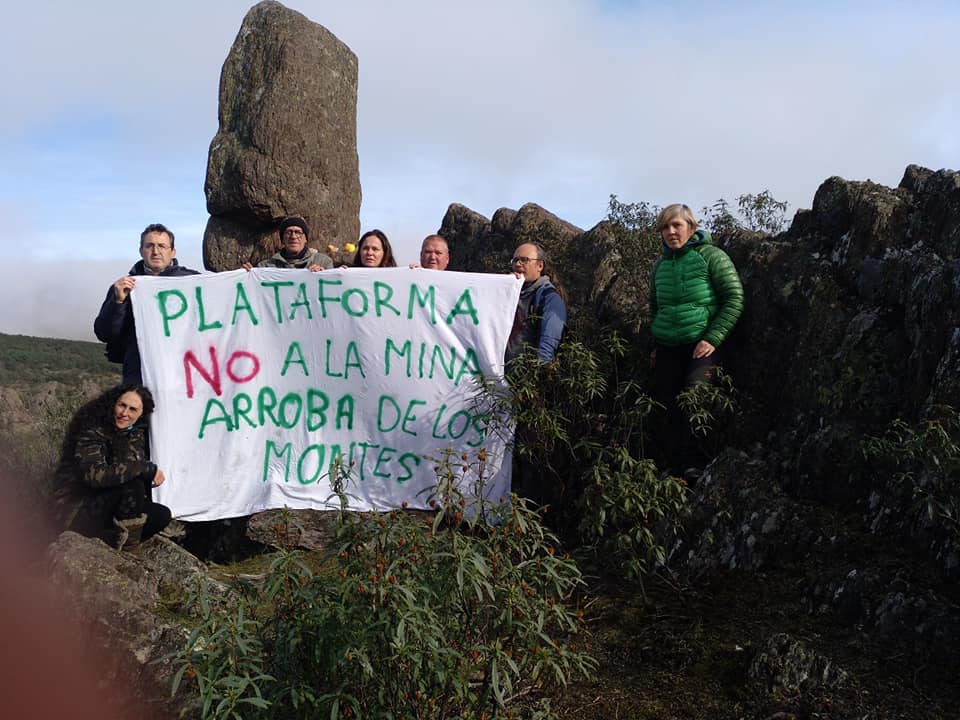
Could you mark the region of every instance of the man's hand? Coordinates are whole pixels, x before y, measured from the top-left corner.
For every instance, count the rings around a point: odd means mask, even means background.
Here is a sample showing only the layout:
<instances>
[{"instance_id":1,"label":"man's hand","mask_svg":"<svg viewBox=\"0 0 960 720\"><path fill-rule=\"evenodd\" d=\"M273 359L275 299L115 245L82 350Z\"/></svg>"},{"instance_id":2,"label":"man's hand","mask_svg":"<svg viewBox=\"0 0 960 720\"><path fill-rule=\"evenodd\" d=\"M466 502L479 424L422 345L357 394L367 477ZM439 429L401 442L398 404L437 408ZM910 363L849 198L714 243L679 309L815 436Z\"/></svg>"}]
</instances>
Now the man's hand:
<instances>
[{"instance_id":1,"label":"man's hand","mask_svg":"<svg viewBox=\"0 0 960 720\"><path fill-rule=\"evenodd\" d=\"M126 276L117 280L113 286L115 293L115 301L117 304L121 304L126 301L135 284L135 278L131 276Z\"/></svg>"},{"instance_id":2,"label":"man's hand","mask_svg":"<svg viewBox=\"0 0 960 720\"><path fill-rule=\"evenodd\" d=\"M321 265L314 263L315 264L311 264L308 268L310 272L319 272L324 270L324 269Z\"/></svg>"}]
</instances>

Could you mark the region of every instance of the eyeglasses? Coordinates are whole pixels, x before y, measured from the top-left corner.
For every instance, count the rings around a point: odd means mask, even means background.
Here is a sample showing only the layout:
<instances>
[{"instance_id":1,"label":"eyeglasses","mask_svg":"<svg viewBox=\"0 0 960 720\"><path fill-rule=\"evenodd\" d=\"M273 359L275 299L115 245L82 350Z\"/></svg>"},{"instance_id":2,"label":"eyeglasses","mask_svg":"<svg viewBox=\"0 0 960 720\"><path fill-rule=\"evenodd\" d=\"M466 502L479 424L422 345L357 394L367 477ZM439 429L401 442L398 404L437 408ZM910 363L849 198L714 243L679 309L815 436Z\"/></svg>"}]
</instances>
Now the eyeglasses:
<instances>
[{"instance_id":1,"label":"eyeglasses","mask_svg":"<svg viewBox=\"0 0 960 720\"><path fill-rule=\"evenodd\" d=\"M171 249L171 246L165 244L153 243L149 243L142 246L144 250L151 251L155 250L162 251L166 251Z\"/></svg>"},{"instance_id":2,"label":"eyeglasses","mask_svg":"<svg viewBox=\"0 0 960 720\"><path fill-rule=\"evenodd\" d=\"M535 261L539 261L542 259L534 257L535 258L528 257L519 256L511 258L510 263L511 265L516 264L526 265L530 262Z\"/></svg>"},{"instance_id":3,"label":"eyeglasses","mask_svg":"<svg viewBox=\"0 0 960 720\"><path fill-rule=\"evenodd\" d=\"M292 235L294 236L305 235L302 229L296 228L287 228L284 232L284 236Z\"/></svg>"}]
</instances>

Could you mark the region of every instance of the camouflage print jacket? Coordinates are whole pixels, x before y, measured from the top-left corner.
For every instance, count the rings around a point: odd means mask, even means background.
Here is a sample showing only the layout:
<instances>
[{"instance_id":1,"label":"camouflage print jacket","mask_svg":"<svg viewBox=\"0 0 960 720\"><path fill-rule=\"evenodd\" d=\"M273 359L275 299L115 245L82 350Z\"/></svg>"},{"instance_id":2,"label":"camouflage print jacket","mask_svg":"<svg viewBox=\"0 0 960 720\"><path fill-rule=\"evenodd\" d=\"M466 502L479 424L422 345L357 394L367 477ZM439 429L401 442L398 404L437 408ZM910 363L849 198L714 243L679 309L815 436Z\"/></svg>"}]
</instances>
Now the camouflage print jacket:
<instances>
[{"instance_id":1,"label":"camouflage print jacket","mask_svg":"<svg viewBox=\"0 0 960 720\"><path fill-rule=\"evenodd\" d=\"M147 427L136 425L126 430L121 430L105 425L99 425L85 430L79 435L72 458L62 461L57 473L58 487L55 493L56 510L63 527L68 527L85 500L106 489L120 486L130 481L153 477L156 471L156 465L148 460Z\"/></svg>"}]
</instances>

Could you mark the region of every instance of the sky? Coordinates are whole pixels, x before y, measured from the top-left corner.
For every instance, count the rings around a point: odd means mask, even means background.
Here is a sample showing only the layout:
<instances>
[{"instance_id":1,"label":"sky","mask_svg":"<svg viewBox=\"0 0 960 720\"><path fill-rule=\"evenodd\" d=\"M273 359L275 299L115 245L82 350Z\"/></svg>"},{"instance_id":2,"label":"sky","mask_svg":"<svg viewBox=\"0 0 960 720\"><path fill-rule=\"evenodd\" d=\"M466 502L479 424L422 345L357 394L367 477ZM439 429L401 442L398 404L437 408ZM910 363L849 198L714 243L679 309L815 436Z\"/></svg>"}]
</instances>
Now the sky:
<instances>
[{"instance_id":1,"label":"sky","mask_svg":"<svg viewBox=\"0 0 960 720\"><path fill-rule=\"evenodd\" d=\"M817 187L831 175L897 186L908 164L960 170L960 89L955 39L960 35L960 4L954 0L754 2L691 0L403 0L291 0L284 4L328 28L354 51L359 58L358 145L362 191L361 228L385 230L401 262L416 261L420 239L438 229L448 205L457 201L490 218L497 209L534 202L586 230L603 219L611 193L624 202L686 203L695 208L765 190L794 210L810 207ZM174 230L180 263L202 269L202 234L208 217L203 190L208 148L216 131L219 73L250 3L230 0L87 0L34 0L6 7L0 31L0 66L5 69L0 118L0 222L5 228L9 272L0 290L0 332L93 340L92 323L108 287L136 261L140 230L160 221Z\"/></svg>"}]
</instances>

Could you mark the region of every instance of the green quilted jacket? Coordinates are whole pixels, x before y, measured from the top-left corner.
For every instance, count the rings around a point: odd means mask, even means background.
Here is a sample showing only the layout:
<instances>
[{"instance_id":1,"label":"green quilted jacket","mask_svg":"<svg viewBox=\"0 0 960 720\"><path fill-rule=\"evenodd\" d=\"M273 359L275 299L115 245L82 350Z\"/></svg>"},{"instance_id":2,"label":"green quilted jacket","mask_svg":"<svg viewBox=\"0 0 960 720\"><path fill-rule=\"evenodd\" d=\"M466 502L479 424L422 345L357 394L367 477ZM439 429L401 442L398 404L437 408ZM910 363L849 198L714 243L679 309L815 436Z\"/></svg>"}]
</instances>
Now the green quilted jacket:
<instances>
[{"instance_id":1,"label":"green quilted jacket","mask_svg":"<svg viewBox=\"0 0 960 720\"><path fill-rule=\"evenodd\" d=\"M724 341L736 323L743 309L744 297L742 285L735 267L727 254L711 244L710 234L699 229L680 250L671 250L664 245L662 256L656 261L652 271L650 306L653 319L651 330L657 343L668 347L705 340L717 348Z\"/></svg>"}]
</instances>

